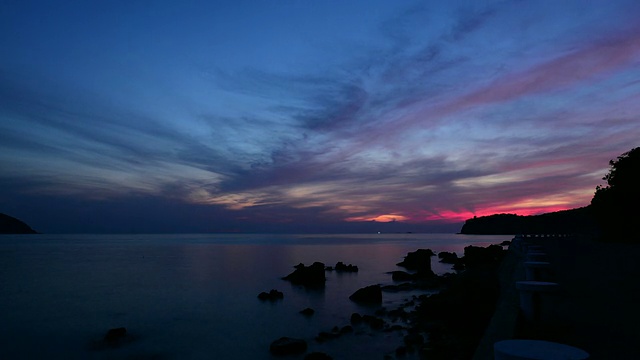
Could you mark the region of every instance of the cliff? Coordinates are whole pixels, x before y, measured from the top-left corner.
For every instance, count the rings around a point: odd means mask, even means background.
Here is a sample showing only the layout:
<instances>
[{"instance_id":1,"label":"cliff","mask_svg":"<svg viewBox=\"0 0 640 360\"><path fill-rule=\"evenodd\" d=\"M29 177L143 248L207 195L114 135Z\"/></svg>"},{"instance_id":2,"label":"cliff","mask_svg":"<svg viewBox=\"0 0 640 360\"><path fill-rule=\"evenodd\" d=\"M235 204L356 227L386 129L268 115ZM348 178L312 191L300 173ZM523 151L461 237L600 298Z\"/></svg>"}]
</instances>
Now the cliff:
<instances>
[{"instance_id":1,"label":"cliff","mask_svg":"<svg viewBox=\"0 0 640 360\"><path fill-rule=\"evenodd\" d=\"M498 235L525 234L578 234L593 233L598 231L591 207L587 206L581 208L529 216L522 216L514 214L498 214L480 217L476 217L466 220L460 232L463 234Z\"/></svg>"},{"instance_id":2,"label":"cliff","mask_svg":"<svg viewBox=\"0 0 640 360\"><path fill-rule=\"evenodd\" d=\"M38 233L28 225L20 220L17 219L2 213L0 213L0 234L34 234Z\"/></svg>"}]
</instances>

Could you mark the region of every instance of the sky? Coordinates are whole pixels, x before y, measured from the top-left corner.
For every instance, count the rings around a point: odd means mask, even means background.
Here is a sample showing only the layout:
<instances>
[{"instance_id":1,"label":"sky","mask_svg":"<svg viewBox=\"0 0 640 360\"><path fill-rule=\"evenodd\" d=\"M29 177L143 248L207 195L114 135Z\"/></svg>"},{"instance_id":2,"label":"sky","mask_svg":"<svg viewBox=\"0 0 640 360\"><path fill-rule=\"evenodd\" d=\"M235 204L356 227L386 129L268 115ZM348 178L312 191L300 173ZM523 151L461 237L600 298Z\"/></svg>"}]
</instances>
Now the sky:
<instances>
[{"instance_id":1,"label":"sky","mask_svg":"<svg viewBox=\"0 0 640 360\"><path fill-rule=\"evenodd\" d=\"M21 219L39 231L52 233L157 232L283 232L458 231L465 219L497 213L536 214L588 205L611 160L640 144L640 4L637 0L567 1L121 1L55 1L3 0L0 7L0 211Z\"/></svg>"}]
</instances>

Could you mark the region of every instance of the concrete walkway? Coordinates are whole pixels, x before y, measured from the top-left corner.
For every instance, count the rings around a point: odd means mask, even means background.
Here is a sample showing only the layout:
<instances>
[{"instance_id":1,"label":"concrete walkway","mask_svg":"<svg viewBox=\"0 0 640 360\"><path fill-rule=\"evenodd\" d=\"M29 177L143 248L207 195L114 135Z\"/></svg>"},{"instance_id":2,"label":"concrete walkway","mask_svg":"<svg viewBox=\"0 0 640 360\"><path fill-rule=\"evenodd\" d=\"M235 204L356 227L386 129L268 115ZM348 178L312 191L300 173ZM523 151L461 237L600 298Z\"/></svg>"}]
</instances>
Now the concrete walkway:
<instances>
[{"instance_id":1,"label":"concrete walkway","mask_svg":"<svg viewBox=\"0 0 640 360\"><path fill-rule=\"evenodd\" d=\"M624 359L640 359L640 244L622 244L597 242L587 238L536 238L531 241L544 247L552 266L554 281L560 284L560 291L547 298L551 312L551 321L540 327L528 326L518 314L519 300L514 281L524 280L523 254L512 249L501 265L501 296L495 313L475 353L474 360L493 360L493 344L498 341L516 338L547 340L578 347L588 352L593 360Z\"/></svg>"},{"instance_id":2,"label":"concrete walkway","mask_svg":"<svg viewBox=\"0 0 640 360\"><path fill-rule=\"evenodd\" d=\"M542 338L546 338L581 348L589 352L592 360L605 359L640 359L640 244L626 244L597 242L587 238L544 238L534 240L544 247L555 274L556 282L560 284L562 290L555 296L551 298L553 312L554 326L546 328L544 333L536 334Z\"/></svg>"}]
</instances>

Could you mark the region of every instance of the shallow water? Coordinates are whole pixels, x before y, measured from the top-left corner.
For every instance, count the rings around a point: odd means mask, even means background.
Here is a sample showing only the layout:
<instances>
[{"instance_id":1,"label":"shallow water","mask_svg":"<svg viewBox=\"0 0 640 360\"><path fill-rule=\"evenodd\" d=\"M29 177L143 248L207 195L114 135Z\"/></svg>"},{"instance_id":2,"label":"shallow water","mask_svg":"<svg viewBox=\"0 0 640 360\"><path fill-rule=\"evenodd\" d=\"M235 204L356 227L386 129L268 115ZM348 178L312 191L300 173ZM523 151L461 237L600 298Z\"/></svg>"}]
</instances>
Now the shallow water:
<instances>
[{"instance_id":1,"label":"shallow water","mask_svg":"<svg viewBox=\"0 0 640 360\"><path fill-rule=\"evenodd\" d=\"M348 324L352 312L371 313L376 309L357 305L347 298L356 290L370 284L392 284L389 271L401 269L395 266L408 252L421 248L462 253L464 246L471 244L483 246L507 240L512 236L476 236L444 234L304 235L207 235L0 235L0 358L137 359L272 359L268 350L270 342L282 336L304 338L310 343L309 351L323 351L338 359L361 359L380 358L400 345L401 333L382 333L356 327L355 332L321 344L312 341L319 332ZM356 274L328 272L325 290L308 290L281 280L298 263L312 264L315 260L332 266L339 261L358 265L360 270ZM125 326L135 340L117 348L95 349L108 328ZM273 288L284 291L285 299L273 303L259 301L256 294ZM391 308L417 293L383 293L383 305ZM439 273L450 271L449 266L437 262L434 257L433 270ZM298 313L308 306L317 312L309 319Z\"/></svg>"}]
</instances>

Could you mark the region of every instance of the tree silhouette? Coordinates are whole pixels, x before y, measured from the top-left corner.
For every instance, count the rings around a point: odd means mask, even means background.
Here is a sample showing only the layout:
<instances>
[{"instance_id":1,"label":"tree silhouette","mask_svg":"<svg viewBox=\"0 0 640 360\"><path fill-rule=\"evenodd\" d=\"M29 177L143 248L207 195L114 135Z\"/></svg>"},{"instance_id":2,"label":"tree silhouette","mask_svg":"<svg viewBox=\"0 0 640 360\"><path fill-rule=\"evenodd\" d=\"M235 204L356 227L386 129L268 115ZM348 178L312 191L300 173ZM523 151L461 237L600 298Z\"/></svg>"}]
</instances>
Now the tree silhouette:
<instances>
[{"instance_id":1,"label":"tree silhouette","mask_svg":"<svg viewBox=\"0 0 640 360\"><path fill-rule=\"evenodd\" d=\"M598 186L591 202L595 215L600 224L604 236L614 240L639 240L638 232L640 226L640 146L621 155L616 159L609 162L610 168L609 173L602 179L607 182L607 186Z\"/></svg>"}]
</instances>

